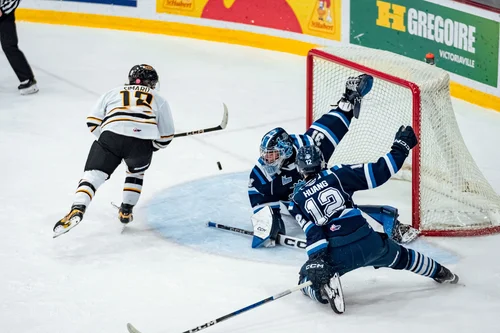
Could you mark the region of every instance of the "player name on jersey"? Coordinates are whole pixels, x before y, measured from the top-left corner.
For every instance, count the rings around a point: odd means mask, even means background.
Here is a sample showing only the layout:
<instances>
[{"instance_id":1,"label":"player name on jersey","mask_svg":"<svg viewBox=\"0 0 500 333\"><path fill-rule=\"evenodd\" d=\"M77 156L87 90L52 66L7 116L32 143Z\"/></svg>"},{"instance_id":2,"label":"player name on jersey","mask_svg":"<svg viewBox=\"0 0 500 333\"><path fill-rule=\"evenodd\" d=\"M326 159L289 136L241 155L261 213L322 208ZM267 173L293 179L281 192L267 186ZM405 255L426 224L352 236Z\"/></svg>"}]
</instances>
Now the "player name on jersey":
<instances>
[{"instance_id":1,"label":"player name on jersey","mask_svg":"<svg viewBox=\"0 0 500 333\"><path fill-rule=\"evenodd\" d=\"M303 192L304 196L307 197L311 196L316 193L316 192L329 186L327 182L325 181L321 181L320 183L316 184L311 187L307 189Z\"/></svg>"}]
</instances>

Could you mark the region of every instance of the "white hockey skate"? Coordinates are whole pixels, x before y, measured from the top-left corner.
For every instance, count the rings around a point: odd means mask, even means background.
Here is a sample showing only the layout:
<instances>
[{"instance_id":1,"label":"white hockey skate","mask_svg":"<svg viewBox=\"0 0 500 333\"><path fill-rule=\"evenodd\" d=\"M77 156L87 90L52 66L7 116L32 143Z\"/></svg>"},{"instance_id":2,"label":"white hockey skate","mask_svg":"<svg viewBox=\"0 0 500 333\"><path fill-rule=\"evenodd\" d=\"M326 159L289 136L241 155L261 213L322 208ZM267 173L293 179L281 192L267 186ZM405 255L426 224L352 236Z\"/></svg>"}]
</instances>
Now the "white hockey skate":
<instances>
[{"instance_id":1,"label":"white hockey skate","mask_svg":"<svg viewBox=\"0 0 500 333\"><path fill-rule=\"evenodd\" d=\"M18 89L21 95L28 95L33 94L38 92L39 90L37 86L37 81L34 79L30 79L23 82L18 86Z\"/></svg>"},{"instance_id":2,"label":"white hockey skate","mask_svg":"<svg viewBox=\"0 0 500 333\"><path fill-rule=\"evenodd\" d=\"M86 207L83 205L73 205L69 214L56 223L53 229L54 234L53 239L67 232L78 225L81 221L85 212Z\"/></svg>"},{"instance_id":3,"label":"white hockey skate","mask_svg":"<svg viewBox=\"0 0 500 333\"><path fill-rule=\"evenodd\" d=\"M320 292L321 290L321 296L325 299L327 299L333 311L338 314L341 314L345 312L345 305L343 293L340 278L338 273L335 273L333 277L331 278L329 283L322 286Z\"/></svg>"}]
</instances>

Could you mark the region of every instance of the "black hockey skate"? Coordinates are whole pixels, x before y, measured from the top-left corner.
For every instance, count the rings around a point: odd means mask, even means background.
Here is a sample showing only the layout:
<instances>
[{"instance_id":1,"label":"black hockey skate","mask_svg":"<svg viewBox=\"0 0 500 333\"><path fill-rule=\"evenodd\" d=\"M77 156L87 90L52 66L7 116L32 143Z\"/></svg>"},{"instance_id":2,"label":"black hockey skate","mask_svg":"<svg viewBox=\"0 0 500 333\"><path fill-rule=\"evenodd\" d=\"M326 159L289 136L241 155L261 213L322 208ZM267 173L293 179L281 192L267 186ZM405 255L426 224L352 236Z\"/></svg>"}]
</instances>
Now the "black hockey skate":
<instances>
[{"instance_id":1,"label":"black hockey skate","mask_svg":"<svg viewBox=\"0 0 500 333\"><path fill-rule=\"evenodd\" d=\"M124 224L128 224L128 223L133 221L133 213L132 215L133 207L135 206L128 204L122 203L118 213L120 222L121 222Z\"/></svg>"},{"instance_id":2,"label":"black hockey skate","mask_svg":"<svg viewBox=\"0 0 500 333\"><path fill-rule=\"evenodd\" d=\"M419 235L420 231L416 229L409 225L401 223L398 219L394 223L392 231L391 238L396 242L402 244L406 244L411 242L416 239Z\"/></svg>"},{"instance_id":3,"label":"black hockey skate","mask_svg":"<svg viewBox=\"0 0 500 333\"><path fill-rule=\"evenodd\" d=\"M337 104L340 109L347 112L353 111L355 118L359 118L360 108L361 102L363 97L370 92L373 84L373 77L367 74L363 74L357 77L349 77L346 82L345 92L342 97Z\"/></svg>"},{"instance_id":4,"label":"black hockey skate","mask_svg":"<svg viewBox=\"0 0 500 333\"><path fill-rule=\"evenodd\" d=\"M66 233L80 223L83 218L86 209L86 205L73 205L69 214L56 223L53 229L54 234L52 238L55 238L65 233Z\"/></svg>"},{"instance_id":5,"label":"black hockey skate","mask_svg":"<svg viewBox=\"0 0 500 333\"><path fill-rule=\"evenodd\" d=\"M437 282L440 283L444 283L457 284L459 280L459 276L455 274L450 271L450 270L443 266L442 265L440 270L433 279Z\"/></svg>"},{"instance_id":6,"label":"black hockey skate","mask_svg":"<svg viewBox=\"0 0 500 333\"><path fill-rule=\"evenodd\" d=\"M39 90L37 86L37 82L34 78L21 82L22 83L18 86L18 90L19 90L21 95L25 95L37 93Z\"/></svg>"},{"instance_id":7,"label":"black hockey skate","mask_svg":"<svg viewBox=\"0 0 500 333\"><path fill-rule=\"evenodd\" d=\"M326 299L330 305L333 311L338 314L341 314L345 312L345 305L342 288L339 275L338 273L335 273L333 277L331 278L329 283L322 286L320 290L322 298Z\"/></svg>"}]
</instances>

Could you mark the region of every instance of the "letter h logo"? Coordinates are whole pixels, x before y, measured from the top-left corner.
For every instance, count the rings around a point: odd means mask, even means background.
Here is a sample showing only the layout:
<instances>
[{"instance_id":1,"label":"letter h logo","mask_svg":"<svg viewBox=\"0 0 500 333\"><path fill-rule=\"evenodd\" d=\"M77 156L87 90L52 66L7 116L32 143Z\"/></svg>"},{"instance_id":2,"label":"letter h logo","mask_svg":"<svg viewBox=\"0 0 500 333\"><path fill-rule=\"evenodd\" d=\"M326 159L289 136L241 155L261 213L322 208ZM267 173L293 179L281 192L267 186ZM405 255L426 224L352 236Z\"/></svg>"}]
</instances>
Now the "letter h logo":
<instances>
[{"instance_id":1,"label":"letter h logo","mask_svg":"<svg viewBox=\"0 0 500 333\"><path fill-rule=\"evenodd\" d=\"M404 32L406 32L405 22L404 19L406 11L406 7L382 1L378 1L376 2L378 9L378 17L376 21L376 25Z\"/></svg>"}]
</instances>

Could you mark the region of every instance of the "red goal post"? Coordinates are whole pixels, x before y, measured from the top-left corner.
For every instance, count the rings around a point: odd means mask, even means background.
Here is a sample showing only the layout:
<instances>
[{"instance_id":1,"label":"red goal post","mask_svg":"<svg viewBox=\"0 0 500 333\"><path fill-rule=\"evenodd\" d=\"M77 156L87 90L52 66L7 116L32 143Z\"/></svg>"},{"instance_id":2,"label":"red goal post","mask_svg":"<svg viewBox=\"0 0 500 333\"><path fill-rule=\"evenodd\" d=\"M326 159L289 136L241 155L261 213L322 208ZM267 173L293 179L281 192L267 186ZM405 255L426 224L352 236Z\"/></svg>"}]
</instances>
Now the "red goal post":
<instances>
[{"instance_id":1,"label":"red goal post","mask_svg":"<svg viewBox=\"0 0 500 333\"><path fill-rule=\"evenodd\" d=\"M337 148L329 164L372 162L389 150L398 126L412 124L420 143L413 149L409 163L405 164L401 179L411 182L412 225L427 236L474 236L500 232L500 198L490 186L475 164L464 143L455 119L449 91L449 75L445 71L421 62L385 51L349 46L342 46L337 48L314 49L309 52L307 58L306 122L307 128L316 119L331 109L330 105L336 102L344 90L346 77L364 73L372 75L375 79L373 88L363 101L359 119L353 121L349 131Z\"/></svg>"}]
</instances>

